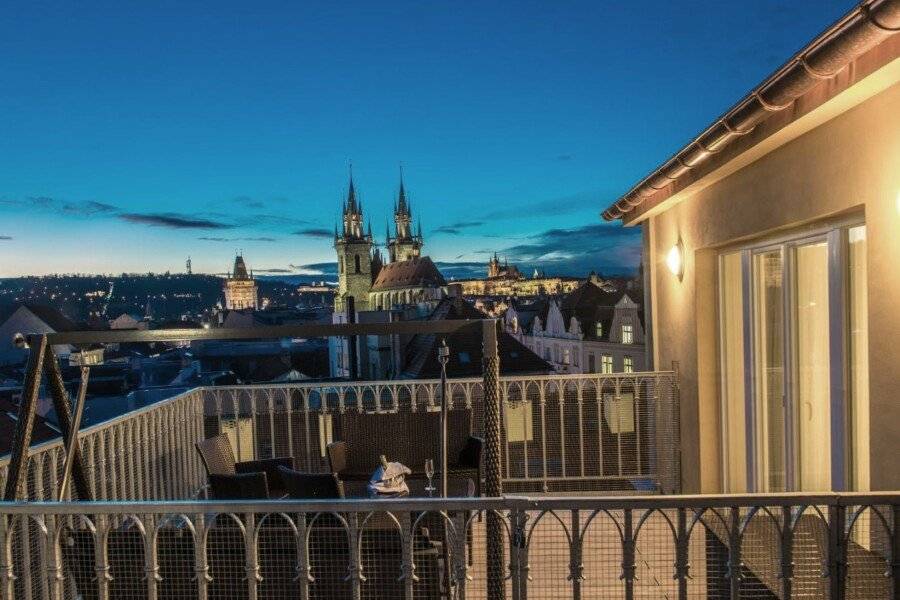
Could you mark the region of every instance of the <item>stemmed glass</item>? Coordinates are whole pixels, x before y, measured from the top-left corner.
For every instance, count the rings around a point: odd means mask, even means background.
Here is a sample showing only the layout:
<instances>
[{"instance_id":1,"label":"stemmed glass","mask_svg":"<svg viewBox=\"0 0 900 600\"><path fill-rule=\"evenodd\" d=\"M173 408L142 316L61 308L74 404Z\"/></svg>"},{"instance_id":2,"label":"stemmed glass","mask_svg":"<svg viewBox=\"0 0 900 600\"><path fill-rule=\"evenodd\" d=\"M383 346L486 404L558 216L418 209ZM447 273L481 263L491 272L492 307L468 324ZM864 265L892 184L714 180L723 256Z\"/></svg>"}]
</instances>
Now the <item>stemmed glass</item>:
<instances>
[{"instance_id":1,"label":"stemmed glass","mask_svg":"<svg viewBox=\"0 0 900 600\"><path fill-rule=\"evenodd\" d=\"M425 475L428 480L428 484L425 489L428 493L430 497L436 489L433 485L432 482L435 473L433 460L429 458L425 462Z\"/></svg>"}]
</instances>

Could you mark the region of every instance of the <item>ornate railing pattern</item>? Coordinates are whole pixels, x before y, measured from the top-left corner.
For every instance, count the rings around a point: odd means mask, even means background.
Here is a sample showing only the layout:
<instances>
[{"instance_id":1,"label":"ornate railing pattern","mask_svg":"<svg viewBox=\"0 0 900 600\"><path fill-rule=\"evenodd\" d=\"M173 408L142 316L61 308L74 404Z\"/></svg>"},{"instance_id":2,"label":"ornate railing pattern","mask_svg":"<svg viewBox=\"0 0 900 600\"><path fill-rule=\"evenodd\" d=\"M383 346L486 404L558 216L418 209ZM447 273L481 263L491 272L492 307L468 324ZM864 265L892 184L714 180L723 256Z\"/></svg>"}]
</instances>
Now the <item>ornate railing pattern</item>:
<instances>
[{"instance_id":1,"label":"ornate railing pattern","mask_svg":"<svg viewBox=\"0 0 900 600\"><path fill-rule=\"evenodd\" d=\"M192 444L204 436L203 426L202 393L198 390L193 390L84 429L79 436L80 448L94 500L152 500L192 498L205 482L205 474ZM48 501L57 499L65 458L64 449L61 438L31 447L26 468L26 489L18 494L21 499ZM9 457L0 458L0 486L5 485ZM71 486L66 497L71 499Z\"/></svg>"},{"instance_id":2,"label":"ornate railing pattern","mask_svg":"<svg viewBox=\"0 0 900 600\"><path fill-rule=\"evenodd\" d=\"M679 407L676 374L671 372L563 375L501 378L502 403L502 474L507 491L528 492L627 490L677 492L680 479ZM402 380L353 383L319 383L205 388L203 392L207 434L228 431L239 455L244 459L293 455L298 467L310 471L325 470L324 444L338 438L350 419L365 419L367 415L402 415L440 410L440 383L436 380ZM482 379L449 379L448 394L452 413L465 413L453 423L466 422L471 434L482 434ZM412 439L409 444L434 443L430 440ZM390 420L379 421L390 427Z\"/></svg>"},{"instance_id":3,"label":"ornate railing pattern","mask_svg":"<svg viewBox=\"0 0 900 600\"><path fill-rule=\"evenodd\" d=\"M126 600L170 598L228 599L287 598L485 598L485 528L479 516L489 510L502 517L507 598L736 598L894 598L900 586L900 493L859 495L657 496L589 498L567 497L473 499L228 502L154 502L92 503L89 516L82 505L70 503L0 505L0 597L12 599L114 598ZM20 552L25 537L44 550L41 564Z\"/></svg>"}]
</instances>

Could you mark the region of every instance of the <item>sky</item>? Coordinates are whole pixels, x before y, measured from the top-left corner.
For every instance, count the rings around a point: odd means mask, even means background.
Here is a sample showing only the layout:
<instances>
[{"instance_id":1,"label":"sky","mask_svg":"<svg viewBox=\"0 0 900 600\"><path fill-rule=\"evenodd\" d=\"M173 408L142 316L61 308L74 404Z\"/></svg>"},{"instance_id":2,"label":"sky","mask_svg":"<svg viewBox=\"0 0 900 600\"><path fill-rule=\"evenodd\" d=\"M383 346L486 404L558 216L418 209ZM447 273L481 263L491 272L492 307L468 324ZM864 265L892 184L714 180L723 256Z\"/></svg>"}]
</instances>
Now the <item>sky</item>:
<instances>
[{"instance_id":1,"label":"sky","mask_svg":"<svg viewBox=\"0 0 900 600\"><path fill-rule=\"evenodd\" d=\"M211 3L20 3L6 7L0 25L0 238L0 275L182 271L189 255L195 272L222 273L240 250L255 273L319 273L336 260L331 239L352 164L354 179L377 240L382 243L397 190L401 163L415 221L421 219L427 253L442 264L483 265L494 251L523 266L561 275L634 269L640 257L640 230L602 222L598 213L692 138L822 30L854 6L851 1L563 2L332 2L222 2Z\"/></svg>"}]
</instances>

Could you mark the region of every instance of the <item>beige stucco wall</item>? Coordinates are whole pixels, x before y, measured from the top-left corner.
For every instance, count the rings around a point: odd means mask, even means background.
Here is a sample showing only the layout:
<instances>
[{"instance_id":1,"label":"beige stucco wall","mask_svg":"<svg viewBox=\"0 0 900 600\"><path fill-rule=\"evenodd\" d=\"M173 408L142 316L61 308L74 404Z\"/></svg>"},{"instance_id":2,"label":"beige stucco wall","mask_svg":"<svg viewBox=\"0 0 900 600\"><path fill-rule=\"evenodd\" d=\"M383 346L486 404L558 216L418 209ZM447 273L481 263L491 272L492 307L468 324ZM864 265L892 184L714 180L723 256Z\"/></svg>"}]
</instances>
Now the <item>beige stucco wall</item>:
<instances>
[{"instance_id":1,"label":"beige stucco wall","mask_svg":"<svg viewBox=\"0 0 900 600\"><path fill-rule=\"evenodd\" d=\"M656 354L660 368L678 360L682 375L683 484L685 492L713 492L721 490L716 347L715 257L718 249L738 241L793 228L855 209L866 216L868 247L868 275L872 490L900 489L900 365L900 83L893 86L793 140L725 178L693 194L670 209L650 219L650 251ZM682 282L669 273L664 263L666 253L680 236L685 246L685 272Z\"/></svg>"}]
</instances>

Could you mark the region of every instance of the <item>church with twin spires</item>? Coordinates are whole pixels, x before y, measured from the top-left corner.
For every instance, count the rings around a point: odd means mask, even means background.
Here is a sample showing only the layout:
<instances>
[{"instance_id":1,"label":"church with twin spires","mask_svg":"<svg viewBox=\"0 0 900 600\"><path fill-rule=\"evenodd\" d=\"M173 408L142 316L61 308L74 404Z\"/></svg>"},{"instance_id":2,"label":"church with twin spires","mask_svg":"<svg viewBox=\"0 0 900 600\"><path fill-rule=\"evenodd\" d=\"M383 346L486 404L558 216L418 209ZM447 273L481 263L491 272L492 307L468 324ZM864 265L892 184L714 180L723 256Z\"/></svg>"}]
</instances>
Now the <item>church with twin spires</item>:
<instances>
[{"instance_id":1,"label":"church with twin spires","mask_svg":"<svg viewBox=\"0 0 900 600\"><path fill-rule=\"evenodd\" d=\"M338 261L338 288L335 300L335 313L346 313L351 302L356 312L386 310L409 305L436 302L449 295L447 283L430 258L420 254L424 243L420 221L414 233L412 226L412 212L401 175L398 195L394 202L394 235L388 226L385 243L387 254L385 258L374 239L370 220L364 227L364 211L351 174L346 198L342 206L342 229L335 228L334 245Z\"/></svg>"}]
</instances>

